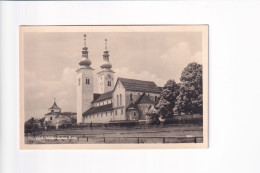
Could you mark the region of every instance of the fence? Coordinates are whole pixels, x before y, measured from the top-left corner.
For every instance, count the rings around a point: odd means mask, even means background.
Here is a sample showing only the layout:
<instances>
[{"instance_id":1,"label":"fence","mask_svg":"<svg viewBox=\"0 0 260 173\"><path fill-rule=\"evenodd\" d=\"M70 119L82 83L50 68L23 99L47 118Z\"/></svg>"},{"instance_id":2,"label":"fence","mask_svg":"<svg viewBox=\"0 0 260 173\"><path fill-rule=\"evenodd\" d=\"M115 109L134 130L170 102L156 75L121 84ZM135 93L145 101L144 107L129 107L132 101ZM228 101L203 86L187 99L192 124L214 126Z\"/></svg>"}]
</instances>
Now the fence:
<instances>
[{"instance_id":1,"label":"fence","mask_svg":"<svg viewBox=\"0 0 260 173\"><path fill-rule=\"evenodd\" d=\"M70 136L66 135L62 135L58 134L60 135L48 136L40 136L36 137L30 136L26 136L27 140L35 141L39 140L52 143L76 143L80 144L95 143L101 143L105 144L105 143L109 144L130 143L134 144L151 143L202 143L203 141L203 137L201 136L174 136L168 137L170 136L164 137L135 137L137 136L131 137L105 137L107 136L99 137L87 135L80 135L74 136L72 133Z\"/></svg>"}]
</instances>

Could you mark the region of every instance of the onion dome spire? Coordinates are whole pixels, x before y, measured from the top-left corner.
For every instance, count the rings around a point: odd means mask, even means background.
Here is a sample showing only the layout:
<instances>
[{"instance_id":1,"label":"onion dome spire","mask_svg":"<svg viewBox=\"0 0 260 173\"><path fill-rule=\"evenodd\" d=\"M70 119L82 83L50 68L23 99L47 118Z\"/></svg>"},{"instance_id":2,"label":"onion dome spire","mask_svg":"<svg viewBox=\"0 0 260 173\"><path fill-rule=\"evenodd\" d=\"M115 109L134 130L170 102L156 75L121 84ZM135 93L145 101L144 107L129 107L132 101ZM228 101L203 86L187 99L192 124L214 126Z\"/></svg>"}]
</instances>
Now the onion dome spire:
<instances>
[{"instance_id":1,"label":"onion dome spire","mask_svg":"<svg viewBox=\"0 0 260 173\"><path fill-rule=\"evenodd\" d=\"M80 63L79 61L79 65L89 67L91 64L91 62L88 58L88 48L86 46L86 34L82 35L84 36L84 46L82 50L82 57Z\"/></svg>"},{"instance_id":2,"label":"onion dome spire","mask_svg":"<svg viewBox=\"0 0 260 173\"><path fill-rule=\"evenodd\" d=\"M54 98L54 102L53 105L48 109L52 111L53 110L55 112L60 112L61 110L62 109L58 107L56 103L56 98Z\"/></svg>"},{"instance_id":3,"label":"onion dome spire","mask_svg":"<svg viewBox=\"0 0 260 173\"><path fill-rule=\"evenodd\" d=\"M112 67L112 65L109 61L109 55L110 57L109 52L107 49L107 39L105 39L105 50L103 56L103 62L101 66L99 66L103 69L111 69Z\"/></svg>"}]
</instances>

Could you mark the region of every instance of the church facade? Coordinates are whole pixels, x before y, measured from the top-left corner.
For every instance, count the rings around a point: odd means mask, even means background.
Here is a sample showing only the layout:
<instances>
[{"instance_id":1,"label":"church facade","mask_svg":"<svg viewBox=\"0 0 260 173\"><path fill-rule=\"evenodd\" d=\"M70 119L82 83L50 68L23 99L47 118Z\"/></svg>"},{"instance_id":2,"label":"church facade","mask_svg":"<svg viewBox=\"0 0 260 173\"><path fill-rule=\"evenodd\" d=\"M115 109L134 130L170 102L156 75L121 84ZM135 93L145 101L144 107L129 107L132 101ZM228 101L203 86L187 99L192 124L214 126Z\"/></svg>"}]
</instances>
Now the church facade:
<instances>
[{"instance_id":1,"label":"church facade","mask_svg":"<svg viewBox=\"0 0 260 173\"><path fill-rule=\"evenodd\" d=\"M86 35L84 35L84 46L82 50L82 57L79 63L79 67L76 72L77 72L77 123L107 123L115 121L146 121L146 114L149 110L155 103L159 97L161 92L160 89L154 82L123 78L119 77L119 78L115 80L114 75L115 72L112 69L112 65L109 60L109 51L107 50L107 46L105 46L105 50L103 56L103 61L100 67L100 69L97 73L98 77L98 85L94 86L94 70L91 66L91 62L88 56L88 49L86 46ZM94 93L94 87L98 88L98 93Z\"/></svg>"}]
</instances>

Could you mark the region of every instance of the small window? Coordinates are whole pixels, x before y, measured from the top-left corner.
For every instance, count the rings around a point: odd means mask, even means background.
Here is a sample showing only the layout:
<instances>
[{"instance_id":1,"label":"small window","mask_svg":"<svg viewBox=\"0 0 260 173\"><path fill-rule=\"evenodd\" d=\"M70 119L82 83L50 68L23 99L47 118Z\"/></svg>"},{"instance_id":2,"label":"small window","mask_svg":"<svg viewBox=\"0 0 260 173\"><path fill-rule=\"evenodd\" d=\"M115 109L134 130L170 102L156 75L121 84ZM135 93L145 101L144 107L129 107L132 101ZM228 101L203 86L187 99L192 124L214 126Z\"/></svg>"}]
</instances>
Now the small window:
<instances>
[{"instance_id":1,"label":"small window","mask_svg":"<svg viewBox=\"0 0 260 173\"><path fill-rule=\"evenodd\" d=\"M78 84L80 87L80 77L78 80Z\"/></svg>"},{"instance_id":2,"label":"small window","mask_svg":"<svg viewBox=\"0 0 260 173\"><path fill-rule=\"evenodd\" d=\"M117 109L115 112L115 115L117 115Z\"/></svg>"},{"instance_id":3,"label":"small window","mask_svg":"<svg viewBox=\"0 0 260 173\"><path fill-rule=\"evenodd\" d=\"M90 84L90 79L86 79L86 84Z\"/></svg>"},{"instance_id":4,"label":"small window","mask_svg":"<svg viewBox=\"0 0 260 173\"><path fill-rule=\"evenodd\" d=\"M123 115L123 109L121 109L121 115Z\"/></svg>"},{"instance_id":5,"label":"small window","mask_svg":"<svg viewBox=\"0 0 260 173\"><path fill-rule=\"evenodd\" d=\"M130 95L130 101L132 101L133 100L132 95L131 93Z\"/></svg>"},{"instance_id":6,"label":"small window","mask_svg":"<svg viewBox=\"0 0 260 173\"><path fill-rule=\"evenodd\" d=\"M55 112L53 111L55 110L51 110L51 113Z\"/></svg>"},{"instance_id":7,"label":"small window","mask_svg":"<svg viewBox=\"0 0 260 173\"><path fill-rule=\"evenodd\" d=\"M108 81L108 86L111 86L111 81Z\"/></svg>"},{"instance_id":8,"label":"small window","mask_svg":"<svg viewBox=\"0 0 260 173\"><path fill-rule=\"evenodd\" d=\"M157 100L157 96L155 96L155 103Z\"/></svg>"},{"instance_id":9,"label":"small window","mask_svg":"<svg viewBox=\"0 0 260 173\"><path fill-rule=\"evenodd\" d=\"M52 117L50 117L50 120L52 120Z\"/></svg>"},{"instance_id":10,"label":"small window","mask_svg":"<svg viewBox=\"0 0 260 173\"><path fill-rule=\"evenodd\" d=\"M134 116L136 116L136 112L134 112Z\"/></svg>"}]
</instances>

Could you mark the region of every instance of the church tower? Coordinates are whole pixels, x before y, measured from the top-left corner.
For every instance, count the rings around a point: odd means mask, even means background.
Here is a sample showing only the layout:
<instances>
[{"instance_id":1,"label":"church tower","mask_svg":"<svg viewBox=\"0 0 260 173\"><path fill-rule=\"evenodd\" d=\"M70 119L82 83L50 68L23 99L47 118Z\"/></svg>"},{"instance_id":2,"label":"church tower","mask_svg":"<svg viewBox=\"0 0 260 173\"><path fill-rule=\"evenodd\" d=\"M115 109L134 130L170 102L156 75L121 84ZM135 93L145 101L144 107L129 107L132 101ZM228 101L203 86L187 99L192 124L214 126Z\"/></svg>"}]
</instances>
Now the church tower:
<instances>
[{"instance_id":1,"label":"church tower","mask_svg":"<svg viewBox=\"0 0 260 173\"><path fill-rule=\"evenodd\" d=\"M84 34L84 46L82 50L82 57L80 62L79 63L80 67L76 70L77 74L77 123L81 123L83 122L83 118L82 114L91 107L91 103L93 100L93 86L94 82L93 71L94 69L90 66L91 64L91 62L88 57L88 49L86 46L86 34Z\"/></svg>"},{"instance_id":2,"label":"church tower","mask_svg":"<svg viewBox=\"0 0 260 173\"><path fill-rule=\"evenodd\" d=\"M103 56L103 61L101 67L100 65L101 71L97 73L98 75L98 90L100 94L107 92L112 91L114 86L114 74L115 72L111 70L112 66L112 65L109 61L109 51L107 49L107 39L105 39L105 50Z\"/></svg>"}]
</instances>

